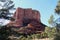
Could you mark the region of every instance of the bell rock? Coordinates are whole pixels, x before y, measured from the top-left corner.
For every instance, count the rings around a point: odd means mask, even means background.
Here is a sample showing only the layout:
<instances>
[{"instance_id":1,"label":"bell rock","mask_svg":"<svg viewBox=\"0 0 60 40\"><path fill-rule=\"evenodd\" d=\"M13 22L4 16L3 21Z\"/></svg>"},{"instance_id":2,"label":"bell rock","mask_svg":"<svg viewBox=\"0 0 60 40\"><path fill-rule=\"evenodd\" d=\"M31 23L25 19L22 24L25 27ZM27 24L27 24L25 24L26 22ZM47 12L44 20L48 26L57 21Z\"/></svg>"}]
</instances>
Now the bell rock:
<instances>
[{"instance_id":1,"label":"bell rock","mask_svg":"<svg viewBox=\"0 0 60 40\"><path fill-rule=\"evenodd\" d=\"M21 8L17 8L13 16L14 21L13 19L8 25L11 26L13 26L11 27L17 29L18 28L17 32L32 33L39 33L43 31L44 31L44 30L46 26L46 24L45 26L42 22L41 24L41 21L40 17L41 19L40 12L36 10L32 10L32 8L26 8L28 9Z\"/></svg>"}]
</instances>

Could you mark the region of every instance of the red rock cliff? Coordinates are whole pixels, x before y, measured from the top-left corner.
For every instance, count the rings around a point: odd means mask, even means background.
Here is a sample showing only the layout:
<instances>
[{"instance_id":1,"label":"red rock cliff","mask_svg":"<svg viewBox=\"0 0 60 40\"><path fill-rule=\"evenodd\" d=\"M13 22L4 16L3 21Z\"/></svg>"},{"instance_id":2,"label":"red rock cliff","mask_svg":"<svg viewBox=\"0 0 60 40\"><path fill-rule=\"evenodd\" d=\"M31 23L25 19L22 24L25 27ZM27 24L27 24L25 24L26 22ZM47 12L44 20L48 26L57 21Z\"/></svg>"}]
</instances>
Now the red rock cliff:
<instances>
[{"instance_id":1,"label":"red rock cliff","mask_svg":"<svg viewBox=\"0 0 60 40\"><path fill-rule=\"evenodd\" d=\"M44 31L45 27L45 25L41 23L40 16L40 15L39 11L35 10L30 9L32 8L25 9L21 8L17 8L15 13L13 17L15 20L16 21L11 21L9 24L15 27L19 27L18 28L26 26L28 26L26 27L32 29L30 30L34 32L34 30L37 31ZM25 30L24 29L24 31L25 31Z\"/></svg>"},{"instance_id":2,"label":"red rock cliff","mask_svg":"<svg viewBox=\"0 0 60 40\"><path fill-rule=\"evenodd\" d=\"M15 21L14 22L15 26L19 27L18 26L20 27L23 26L23 20L26 20L27 23L28 19L35 19L40 22L40 13L36 10L32 10L31 8L29 9L17 8L15 14L14 15Z\"/></svg>"}]
</instances>

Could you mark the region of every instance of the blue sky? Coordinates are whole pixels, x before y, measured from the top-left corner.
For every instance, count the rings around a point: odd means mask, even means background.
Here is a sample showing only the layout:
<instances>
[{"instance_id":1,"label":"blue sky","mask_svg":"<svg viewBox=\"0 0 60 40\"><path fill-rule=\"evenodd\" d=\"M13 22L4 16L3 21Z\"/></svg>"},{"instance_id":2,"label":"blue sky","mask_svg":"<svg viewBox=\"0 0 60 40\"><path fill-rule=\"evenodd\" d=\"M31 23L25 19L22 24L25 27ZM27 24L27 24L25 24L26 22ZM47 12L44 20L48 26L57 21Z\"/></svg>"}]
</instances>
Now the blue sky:
<instances>
[{"instance_id":1,"label":"blue sky","mask_svg":"<svg viewBox=\"0 0 60 40\"><path fill-rule=\"evenodd\" d=\"M41 22L45 24L46 25L50 25L48 24L48 20L50 16L51 14L52 16L52 14L56 16L54 17L58 17L55 15L55 11L54 10L57 4L58 0L13 0L15 4L16 9L17 7L26 8L31 8L39 11L41 15Z\"/></svg>"}]
</instances>

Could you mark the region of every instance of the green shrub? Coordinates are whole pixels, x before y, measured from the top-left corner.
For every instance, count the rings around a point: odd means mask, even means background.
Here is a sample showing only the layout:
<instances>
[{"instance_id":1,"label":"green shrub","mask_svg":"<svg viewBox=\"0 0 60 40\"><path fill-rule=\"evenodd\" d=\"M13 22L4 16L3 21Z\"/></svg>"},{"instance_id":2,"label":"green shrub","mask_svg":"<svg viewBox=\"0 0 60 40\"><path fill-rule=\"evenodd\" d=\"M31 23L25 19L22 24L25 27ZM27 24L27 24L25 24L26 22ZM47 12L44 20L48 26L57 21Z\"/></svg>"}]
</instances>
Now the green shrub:
<instances>
[{"instance_id":1,"label":"green shrub","mask_svg":"<svg viewBox=\"0 0 60 40\"><path fill-rule=\"evenodd\" d=\"M41 35L43 36L40 38L47 38L48 36L49 35L45 32L44 31Z\"/></svg>"}]
</instances>

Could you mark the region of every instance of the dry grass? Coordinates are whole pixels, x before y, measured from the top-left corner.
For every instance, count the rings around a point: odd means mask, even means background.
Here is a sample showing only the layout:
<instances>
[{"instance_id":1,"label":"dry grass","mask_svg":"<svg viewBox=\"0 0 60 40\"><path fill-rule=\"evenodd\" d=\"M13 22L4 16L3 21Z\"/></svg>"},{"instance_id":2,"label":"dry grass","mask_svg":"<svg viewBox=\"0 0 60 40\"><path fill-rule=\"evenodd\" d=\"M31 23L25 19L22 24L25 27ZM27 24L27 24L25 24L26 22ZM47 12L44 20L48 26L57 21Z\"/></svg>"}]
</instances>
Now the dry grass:
<instances>
[{"instance_id":1,"label":"dry grass","mask_svg":"<svg viewBox=\"0 0 60 40\"><path fill-rule=\"evenodd\" d=\"M53 38L45 38L43 39L32 39L35 40L53 40Z\"/></svg>"}]
</instances>

